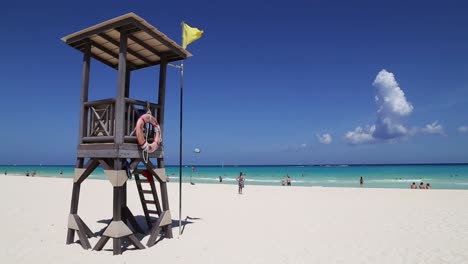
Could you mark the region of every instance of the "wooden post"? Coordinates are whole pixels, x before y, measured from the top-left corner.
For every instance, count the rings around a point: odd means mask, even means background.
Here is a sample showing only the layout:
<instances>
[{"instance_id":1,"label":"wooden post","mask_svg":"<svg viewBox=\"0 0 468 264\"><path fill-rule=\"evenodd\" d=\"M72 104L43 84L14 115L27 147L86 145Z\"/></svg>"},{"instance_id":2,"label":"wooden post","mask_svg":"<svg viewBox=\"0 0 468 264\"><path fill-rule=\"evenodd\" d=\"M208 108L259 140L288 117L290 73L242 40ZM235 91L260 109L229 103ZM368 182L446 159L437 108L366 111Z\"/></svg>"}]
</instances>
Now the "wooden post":
<instances>
[{"instance_id":1,"label":"wooden post","mask_svg":"<svg viewBox=\"0 0 468 264\"><path fill-rule=\"evenodd\" d=\"M159 84L158 103L160 107L159 109L157 118L163 135L164 127L165 98L166 88L167 62L167 58L163 57L161 59L159 79ZM163 211L169 210L169 205L167 189L167 183L163 182L164 183L160 183L161 192L161 196ZM172 229L172 225L168 225L163 227L165 234L166 238L173 238ZM158 158L157 161L158 168L163 168L165 167L163 158Z\"/></svg>"},{"instance_id":2,"label":"wooden post","mask_svg":"<svg viewBox=\"0 0 468 264\"><path fill-rule=\"evenodd\" d=\"M125 93L126 85L127 67L126 63L127 57L127 31L121 31L120 39L119 60L118 69L118 73L117 96L115 102L115 142L118 146L124 143L124 133L125 123L124 125L125 117Z\"/></svg>"},{"instance_id":3,"label":"wooden post","mask_svg":"<svg viewBox=\"0 0 468 264\"><path fill-rule=\"evenodd\" d=\"M118 69L117 96L115 102L115 137L114 141L117 145L121 145L124 143L125 113L125 97L127 85L126 77L128 73L127 64L127 31L123 29L120 33L119 62ZM113 221L122 221L122 213L124 189L126 185L122 186L114 186L113 215ZM117 255L122 253L121 243L123 239L120 237L113 237L113 254ZM122 163L120 159L114 159L114 170L122 170Z\"/></svg>"},{"instance_id":4,"label":"wooden post","mask_svg":"<svg viewBox=\"0 0 468 264\"><path fill-rule=\"evenodd\" d=\"M129 68L127 67L126 71L125 84L125 98L129 98L130 96L130 80L131 72Z\"/></svg>"},{"instance_id":5,"label":"wooden post","mask_svg":"<svg viewBox=\"0 0 468 264\"><path fill-rule=\"evenodd\" d=\"M164 118L165 102L166 82L167 65L167 61L168 60L163 57L161 60L160 68L159 81L158 103L159 107L160 105L157 115L157 119L159 123L161 130L162 131L163 131L164 125Z\"/></svg>"},{"instance_id":6,"label":"wooden post","mask_svg":"<svg viewBox=\"0 0 468 264\"><path fill-rule=\"evenodd\" d=\"M89 101L88 100L89 84L90 60L91 52L91 44L89 40L85 47L83 59L82 82L81 96L80 105L80 118L79 143L83 143L83 137L87 136L87 132L88 126L87 122L88 112L87 108L85 106L85 102Z\"/></svg>"},{"instance_id":7,"label":"wooden post","mask_svg":"<svg viewBox=\"0 0 468 264\"><path fill-rule=\"evenodd\" d=\"M81 185L78 183L74 183L73 186L72 192L72 196L70 210L70 214L76 214L77 212L79 200L80 188ZM66 244L70 244L74 242L74 240L75 230L73 229L68 228L67 235Z\"/></svg>"}]
</instances>

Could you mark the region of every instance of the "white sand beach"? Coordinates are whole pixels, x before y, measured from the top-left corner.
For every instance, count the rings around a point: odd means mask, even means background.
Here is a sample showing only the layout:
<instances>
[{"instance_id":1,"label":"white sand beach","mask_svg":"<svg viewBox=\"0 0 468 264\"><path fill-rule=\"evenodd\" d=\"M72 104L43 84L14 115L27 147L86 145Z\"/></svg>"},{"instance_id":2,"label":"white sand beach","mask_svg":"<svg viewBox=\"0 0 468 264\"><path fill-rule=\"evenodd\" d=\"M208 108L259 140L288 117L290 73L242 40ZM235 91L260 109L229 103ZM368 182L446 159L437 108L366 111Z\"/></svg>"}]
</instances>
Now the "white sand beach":
<instances>
[{"instance_id":1,"label":"white sand beach","mask_svg":"<svg viewBox=\"0 0 468 264\"><path fill-rule=\"evenodd\" d=\"M450 190L425 190L305 187L246 186L244 195L239 195L235 185L213 184L184 185L182 215L193 218L185 227L183 235L178 237L178 228L174 227L174 239L164 239L153 247L142 250L135 250L131 247L119 256L112 256L112 243L107 243L103 251L83 250L79 244L65 245L67 223L73 179L2 176L0 180L0 208L1 220L0 258L2 263L226 263L413 263L468 263L468 191ZM95 233L107 226L103 221L112 218L112 185L105 180L86 180L82 185L78 214ZM128 206L137 217L143 215L135 184L132 180L128 185ZM170 204L173 220L178 219L178 183L169 183ZM95 245L99 238L91 238L91 246ZM147 235L141 242L146 243Z\"/></svg>"}]
</instances>

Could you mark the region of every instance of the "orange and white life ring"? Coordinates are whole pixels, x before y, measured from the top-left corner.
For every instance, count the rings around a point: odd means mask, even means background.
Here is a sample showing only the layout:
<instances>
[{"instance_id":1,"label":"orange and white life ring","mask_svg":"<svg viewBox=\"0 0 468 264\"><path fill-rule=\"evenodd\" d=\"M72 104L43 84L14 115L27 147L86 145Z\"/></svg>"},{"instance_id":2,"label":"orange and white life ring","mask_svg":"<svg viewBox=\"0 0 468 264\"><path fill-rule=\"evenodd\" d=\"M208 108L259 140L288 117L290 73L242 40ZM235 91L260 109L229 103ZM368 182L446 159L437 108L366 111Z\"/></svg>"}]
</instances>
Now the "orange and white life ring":
<instances>
[{"instance_id":1,"label":"orange and white life ring","mask_svg":"<svg viewBox=\"0 0 468 264\"><path fill-rule=\"evenodd\" d=\"M160 145L162 140L160 127L155 117L154 117L150 114L143 114L138 120L136 126L135 131L136 129L136 135L138 142L139 146L141 147L143 151L147 151L148 153L152 153L158 149ZM153 127L155 132L154 133L154 139L152 143L148 143L145 138L143 131L144 127L146 123L150 123Z\"/></svg>"}]
</instances>

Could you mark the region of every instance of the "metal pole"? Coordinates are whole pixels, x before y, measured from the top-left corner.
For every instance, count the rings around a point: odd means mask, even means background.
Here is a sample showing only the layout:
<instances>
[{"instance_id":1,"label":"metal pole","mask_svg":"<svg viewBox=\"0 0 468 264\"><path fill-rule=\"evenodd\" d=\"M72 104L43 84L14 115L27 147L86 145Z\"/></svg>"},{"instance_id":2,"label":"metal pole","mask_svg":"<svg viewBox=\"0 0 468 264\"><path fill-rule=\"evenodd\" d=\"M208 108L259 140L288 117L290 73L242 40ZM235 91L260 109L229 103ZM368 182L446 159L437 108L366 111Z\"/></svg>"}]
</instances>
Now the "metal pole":
<instances>
[{"instance_id":1,"label":"metal pole","mask_svg":"<svg viewBox=\"0 0 468 264\"><path fill-rule=\"evenodd\" d=\"M179 193L179 237L181 234L181 228L182 206L182 142L183 120L183 68L183 60L180 67L180 125L179 136L180 134L179 141Z\"/></svg>"}]
</instances>

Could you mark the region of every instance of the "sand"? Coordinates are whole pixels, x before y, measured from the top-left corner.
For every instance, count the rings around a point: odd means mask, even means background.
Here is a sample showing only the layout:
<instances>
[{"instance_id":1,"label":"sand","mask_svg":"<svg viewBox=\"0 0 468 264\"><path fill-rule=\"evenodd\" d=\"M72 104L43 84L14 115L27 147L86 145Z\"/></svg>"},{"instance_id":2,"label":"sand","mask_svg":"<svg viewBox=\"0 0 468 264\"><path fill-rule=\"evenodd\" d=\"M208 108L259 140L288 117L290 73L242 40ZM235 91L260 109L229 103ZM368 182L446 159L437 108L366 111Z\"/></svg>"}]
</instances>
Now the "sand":
<instances>
[{"instance_id":1,"label":"sand","mask_svg":"<svg viewBox=\"0 0 468 264\"><path fill-rule=\"evenodd\" d=\"M468 190L435 190L348 188L254 186L247 185L243 195L239 195L235 185L211 184L184 185L182 215L193 218L186 224L183 235L178 237L178 227L174 227L174 239L164 239L153 247L143 250L134 250L131 246L120 256L112 256L112 243L108 242L103 251L83 250L79 244L65 245L72 184L72 179L10 176L1 176L0 181L0 212L1 220L0 259L2 263L211 263L418 263L468 263ZM104 222L112 217L112 185L105 180L87 180L82 184L79 211L79 215L95 233L107 226ZM128 206L141 221L142 211L135 184L132 180L128 185ZM174 220L178 219L178 183L169 183L170 204ZM99 238L91 238L90 242L93 247ZM141 240L146 245L147 236Z\"/></svg>"}]
</instances>

